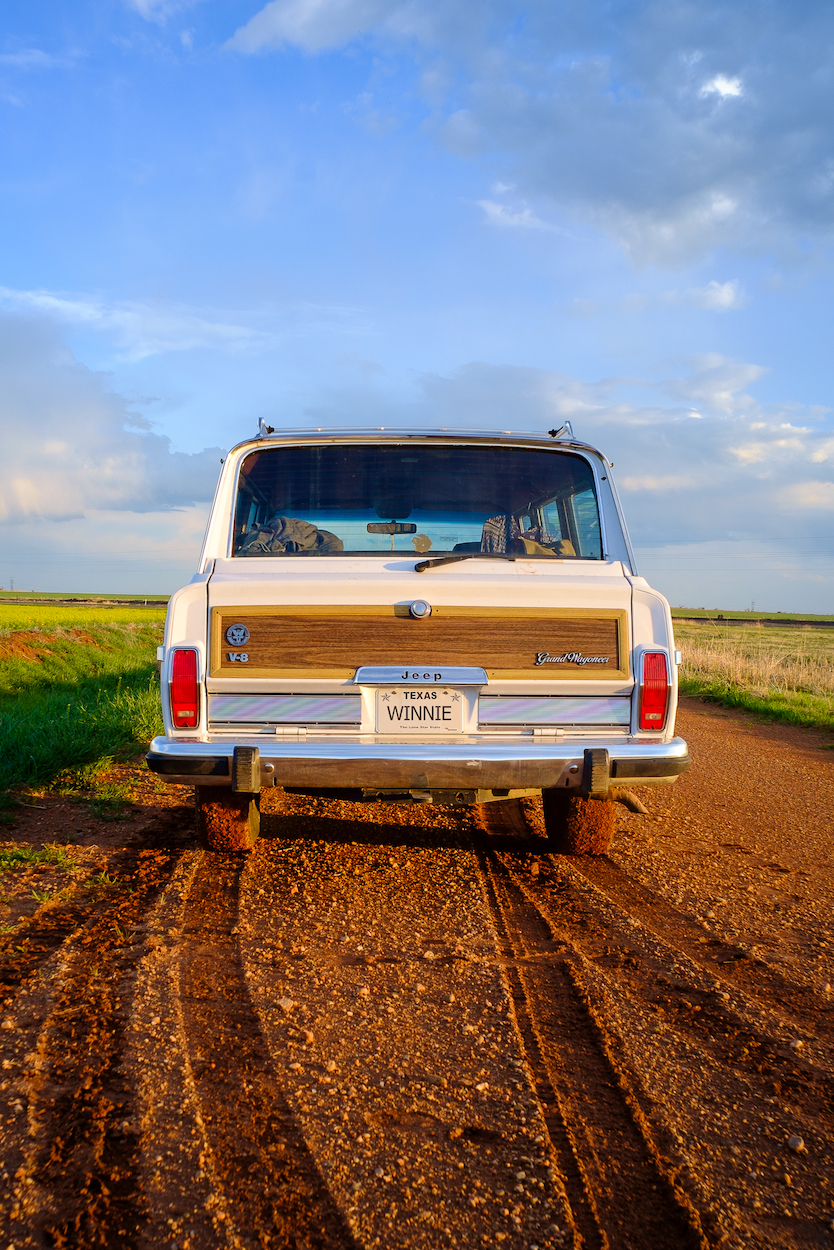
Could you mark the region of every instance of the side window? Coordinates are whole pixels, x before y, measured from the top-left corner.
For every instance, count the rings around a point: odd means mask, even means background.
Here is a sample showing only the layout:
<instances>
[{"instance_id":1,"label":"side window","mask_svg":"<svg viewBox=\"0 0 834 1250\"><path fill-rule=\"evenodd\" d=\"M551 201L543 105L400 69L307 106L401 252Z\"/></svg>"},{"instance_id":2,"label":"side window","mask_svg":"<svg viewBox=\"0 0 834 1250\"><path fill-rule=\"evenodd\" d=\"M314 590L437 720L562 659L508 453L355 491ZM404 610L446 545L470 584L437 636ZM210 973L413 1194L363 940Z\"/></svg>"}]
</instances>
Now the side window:
<instances>
[{"instance_id":1,"label":"side window","mask_svg":"<svg viewBox=\"0 0 834 1250\"><path fill-rule=\"evenodd\" d=\"M544 527L549 538L555 540L560 540L564 537L562 524L559 512L559 506L556 501L552 501L542 507L541 512Z\"/></svg>"},{"instance_id":2,"label":"side window","mask_svg":"<svg viewBox=\"0 0 834 1250\"><path fill-rule=\"evenodd\" d=\"M578 552L582 557L598 559L602 558L598 509L594 492L589 489L573 496L569 504L572 508L575 531L578 542Z\"/></svg>"}]
</instances>

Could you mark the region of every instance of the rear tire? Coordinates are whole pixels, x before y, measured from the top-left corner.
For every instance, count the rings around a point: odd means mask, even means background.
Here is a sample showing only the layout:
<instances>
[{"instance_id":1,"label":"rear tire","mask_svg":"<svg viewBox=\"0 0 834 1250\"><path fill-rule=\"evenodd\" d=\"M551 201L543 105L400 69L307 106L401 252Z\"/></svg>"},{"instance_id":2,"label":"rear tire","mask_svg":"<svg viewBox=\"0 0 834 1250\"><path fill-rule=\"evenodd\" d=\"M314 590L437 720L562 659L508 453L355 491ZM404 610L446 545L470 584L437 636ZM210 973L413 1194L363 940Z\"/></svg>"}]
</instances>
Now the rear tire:
<instances>
[{"instance_id":1,"label":"rear tire","mask_svg":"<svg viewBox=\"0 0 834 1250\"><path fill-rule=\"evenodd\" d=\"M555 789L545 789L542 793L545 829L553 851L558 854L596 856L605 854L609 850L615 829L615 804L610 798L600 799L576 797Z\"/></svg>"},{"instance_id":2,"label":"rear tire","mask_svg":"<svg viewBox=\"0 0 834 1250\"><path fill-rule=\"evenodd\" d=\"M216 852L231 854L248 851L258 838L260 825L259 793L243 793L211 787L195 787L197 831L201 846Z\"/></svg>"}]
</instances>

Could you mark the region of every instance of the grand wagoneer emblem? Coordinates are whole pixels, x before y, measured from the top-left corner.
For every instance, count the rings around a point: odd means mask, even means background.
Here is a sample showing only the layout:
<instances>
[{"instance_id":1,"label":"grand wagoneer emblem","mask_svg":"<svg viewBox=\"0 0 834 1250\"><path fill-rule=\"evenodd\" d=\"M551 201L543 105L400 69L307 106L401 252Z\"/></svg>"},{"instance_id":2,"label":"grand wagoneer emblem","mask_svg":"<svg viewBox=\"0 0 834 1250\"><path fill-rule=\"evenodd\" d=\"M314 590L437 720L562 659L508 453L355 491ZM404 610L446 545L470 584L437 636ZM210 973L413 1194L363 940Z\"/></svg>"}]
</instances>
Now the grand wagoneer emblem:
<instances>
[{"instance_id":1,"label":"grand wagoneer emblem","mask_svg":"<svg viewBox=\"0 0 834 1250\"><path fill-rule=\"evenodd\" d=\"M550 663L555 664L575 664L583 666L588 664L609 665L611 656L586 656L579 652L567 652L559 656L553 656L546 652L537 652L535 662L536 666Z\"/></svg>"},{"instance_id":2,"label":"grand wagoneer emblem","mask_svg":"<svg viewBox=\"0 0 834 1250\"><path fill-rule=\"evenodd\" d=\"M239 623L231 625L226 629L225 636L228 643L233 646L243 646L249 641L250 635L249 629L244 625Z\"/></svg>"}]
</instances>

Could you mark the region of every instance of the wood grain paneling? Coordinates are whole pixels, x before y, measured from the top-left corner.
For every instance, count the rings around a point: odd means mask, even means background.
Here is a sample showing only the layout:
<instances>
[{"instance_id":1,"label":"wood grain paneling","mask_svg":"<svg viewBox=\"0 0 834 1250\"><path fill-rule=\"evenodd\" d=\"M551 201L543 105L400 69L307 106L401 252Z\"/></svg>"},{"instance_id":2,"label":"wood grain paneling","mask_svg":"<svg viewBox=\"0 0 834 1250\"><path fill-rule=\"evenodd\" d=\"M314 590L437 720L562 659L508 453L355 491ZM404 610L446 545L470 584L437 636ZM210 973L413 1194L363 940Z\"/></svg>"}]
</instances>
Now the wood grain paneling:
<instances>
[{"instance_id":1,"label":"wood grain paneling","mask_svg":"<svg viewBox=\"0 0 834 1250\"><path fill-rule=\"evenodd\" d=\"M624 637L625 613L612 610L567 614L562 610L436 609L427 620L416 620L396 608L304 608L261 609L233 608L212 610L213 676L351 677L360 665L471 665L485 668L490 678L535 677L550 681L562 678L605 679L628 676L627 650ZM233 647L225 641L225 630L232 624L246 625L251 635L245 646ZM536 663L538 655L557 657L561 662ZM245 664L228 658L230 652L249 656ZM603 663L582 663L579 657L600 657Z\"/></svg>"}]
</instances>

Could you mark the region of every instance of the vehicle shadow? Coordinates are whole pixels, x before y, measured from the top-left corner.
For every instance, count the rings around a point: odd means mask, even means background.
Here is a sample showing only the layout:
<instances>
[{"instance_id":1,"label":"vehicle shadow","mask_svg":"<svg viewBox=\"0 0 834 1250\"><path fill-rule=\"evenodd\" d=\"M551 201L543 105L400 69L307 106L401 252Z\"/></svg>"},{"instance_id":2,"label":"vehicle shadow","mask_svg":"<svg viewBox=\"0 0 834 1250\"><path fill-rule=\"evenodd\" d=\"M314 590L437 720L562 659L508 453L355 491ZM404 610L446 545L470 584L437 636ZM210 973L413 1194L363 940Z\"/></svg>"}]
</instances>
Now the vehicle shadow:
<instances>
[{"instance_id":1,"label":"vehicle shadow","mask_svg":"<svg viewBox=\"0 0 834 1250\"><path fill-rule=\"evenodd\" d=\"M287 799L279 806L264 804L261 813L261 838L266 841L323 842L334 845L356 844L368 847L396 847L415 850L428 848L470 850L486 848L521 853L543 854L550 843L530 829L529 835L489 834L479 822L479 807L443 807L416 805L410 807L387 804L357 804L357 815L333 814L321 810L325 805L332 806L327 800L312 800L302 811L293 799Z\"/></svg>"}]
</instances>

